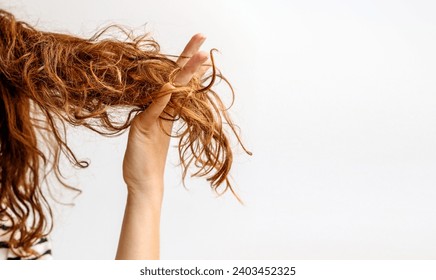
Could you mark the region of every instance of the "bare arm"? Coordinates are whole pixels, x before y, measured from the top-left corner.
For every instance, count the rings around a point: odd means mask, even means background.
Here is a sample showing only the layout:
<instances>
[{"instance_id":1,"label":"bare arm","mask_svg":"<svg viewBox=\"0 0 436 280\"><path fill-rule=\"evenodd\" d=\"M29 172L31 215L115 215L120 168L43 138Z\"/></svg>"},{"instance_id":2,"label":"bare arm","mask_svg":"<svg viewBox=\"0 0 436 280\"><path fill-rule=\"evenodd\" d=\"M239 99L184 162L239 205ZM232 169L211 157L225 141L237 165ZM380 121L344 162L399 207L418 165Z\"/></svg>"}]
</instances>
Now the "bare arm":
<instances>
[{"instance_id":1,"label":"bare arm","mask_svg":"<svg viewBox=\"0 0 436 280\"><path fill-rule=\"evenodd\" d=\"M117 251L116 259L160 259L160 217L164 186L164 170L170 139L159 125L158 120L170 99L170 94L158 99L133 120L129 133L129 137L123 164L123 176L128 188L128 194L122 227ZM202 75L206 69L202 66L208 59L207 53L199 52L199 48L206 38L198 33L189 42L182 53L181 57L177 62L182 68L175 79L176 85L186 85L194 75ZM163 129L169 133L172 128L172 122L164 120ZM165 91L170 89L174 86L166 83L160 91Z\"/></svg>"}]
</instances>

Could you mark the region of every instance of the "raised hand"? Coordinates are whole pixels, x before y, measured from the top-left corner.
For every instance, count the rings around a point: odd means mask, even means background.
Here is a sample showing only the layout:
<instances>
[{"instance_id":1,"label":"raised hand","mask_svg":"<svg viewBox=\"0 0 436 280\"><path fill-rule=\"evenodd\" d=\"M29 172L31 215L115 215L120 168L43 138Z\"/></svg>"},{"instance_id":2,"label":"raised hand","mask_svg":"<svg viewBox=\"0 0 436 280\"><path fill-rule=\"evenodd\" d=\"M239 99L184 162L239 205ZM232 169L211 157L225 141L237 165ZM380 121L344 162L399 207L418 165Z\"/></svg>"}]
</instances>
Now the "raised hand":
<instances>
[{"instance_id":1,"label":"raised hand","mask_svg":"<svg viewBox=\"0 0 436 280\"><path fill-rule=\"evenodd\" d=\"M118 248L116 259L159 259L160 216L164 187L164 172L170 139L169 135L172 128L172 121L163 121L162 129L159 123L159 118L163 113L171 97L169 93L156 100L143 112L136 116L131 125L128 141L123 163L123 176L128 189L128 196ZM188 43L177 61L181 69L175 78L174 85L167 83L161 88L161 93L170 90L174 87L186 85L196 74L199 78L205 73L208 66L204 64L208 59L208 54L199 50L206 38L202 35L196 33Z\"/></svg>"}]
</instances>

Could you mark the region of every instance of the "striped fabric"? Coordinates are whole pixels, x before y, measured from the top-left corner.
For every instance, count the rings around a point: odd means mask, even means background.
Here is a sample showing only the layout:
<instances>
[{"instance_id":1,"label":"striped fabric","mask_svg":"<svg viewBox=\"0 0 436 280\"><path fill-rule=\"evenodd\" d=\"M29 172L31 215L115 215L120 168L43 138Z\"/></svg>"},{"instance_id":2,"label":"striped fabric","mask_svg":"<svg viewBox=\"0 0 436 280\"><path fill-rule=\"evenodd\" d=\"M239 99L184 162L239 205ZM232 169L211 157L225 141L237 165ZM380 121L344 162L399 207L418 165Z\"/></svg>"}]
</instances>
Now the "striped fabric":
<instances>
[{"instance_id":1,"label":"striped fabric","mask_svg":"<svg viewBox=\"0 0 436 280\"><path fill-rule=\"evenodd\" d=\"M22 258L16 255L10 250L8 242L10 238L10 233L5 232L10 228L8 224L4 222L0 221L0 260L45 260L52 259L51 245L49 240L46 238L42 238L32 247L37 253L37 255L32 257Z\"/></svg>"}]
</instances>

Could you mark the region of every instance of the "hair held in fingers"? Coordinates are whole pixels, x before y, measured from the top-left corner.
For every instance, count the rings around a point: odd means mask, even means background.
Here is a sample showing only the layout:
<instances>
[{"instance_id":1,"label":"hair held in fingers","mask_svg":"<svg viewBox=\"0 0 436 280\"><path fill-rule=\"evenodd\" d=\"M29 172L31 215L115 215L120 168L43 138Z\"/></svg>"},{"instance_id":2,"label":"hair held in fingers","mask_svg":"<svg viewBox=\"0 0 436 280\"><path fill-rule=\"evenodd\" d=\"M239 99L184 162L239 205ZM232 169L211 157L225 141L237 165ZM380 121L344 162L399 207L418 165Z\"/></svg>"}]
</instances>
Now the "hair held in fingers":
<instances>
[{"instance_id":1,"label":"hair held in fingers","mask_svg":"<svg viewBox=\"0 0 436 280\"><path fill-rule=\"evenodd\" d=\"M84 169L89 163L77 158L66 142L65 125L84 126L102 135L110 136L119 134L128 128L133 118L158 97L157 93L164 84L174 82L174 77L180 69L174 61L160 53L158 43L144 35L135 37L126 32L124 40L102 38L107 29L86 40L70 35L40 31L26 23L17 20L8 12L0 9L0 147L1 151L0 219L6 218L12 221L10 247L21 255L33 254L30 246L51 230L51 211L41 187L51 173L66 188L77 190L65 182L59 167L60 155L65 155L73 165ZM227 114L226 108L212 86L217 77L227 82L216 70L213 64L213 73L204 83L196 76L185 86L179 86L164 94L173 94L168 105L175 113L162 118L178 121L179 125L173 136L178 138L178 150L184 178L189 175L206 178L219 194L229 189L234 193L228 178L232 163L232 152L228 136L224 130L224 126L230 129L238 141L242 145L234 125Z\"/></svg>"}]
</instances>

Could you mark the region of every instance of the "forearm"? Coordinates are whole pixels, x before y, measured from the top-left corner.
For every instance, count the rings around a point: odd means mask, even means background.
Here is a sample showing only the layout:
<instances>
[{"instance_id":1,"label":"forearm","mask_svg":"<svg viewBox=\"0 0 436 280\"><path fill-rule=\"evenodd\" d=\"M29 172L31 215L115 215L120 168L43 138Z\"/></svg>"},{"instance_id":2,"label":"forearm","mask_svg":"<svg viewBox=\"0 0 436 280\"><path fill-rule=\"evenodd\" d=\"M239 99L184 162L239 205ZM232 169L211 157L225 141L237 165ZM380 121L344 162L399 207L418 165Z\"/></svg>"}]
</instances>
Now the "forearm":
<instances>
[{"instance_id":1,"label":"forearm","mask_svg":"<svg viewBox=\"0 0 436 280\"><path fill-rule=\"evenodd\" d=\"M162 196L156 195L152 195L141 193L129 193L127 199L123 222L116 257L116 259L159 259L160 247L160 217L162 200ZM157 183L158 184L164 184L161 182ZM162 186L154 186L158 188Z\"/></svg>"}]
</instances>

